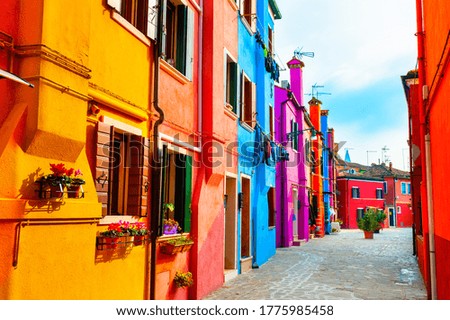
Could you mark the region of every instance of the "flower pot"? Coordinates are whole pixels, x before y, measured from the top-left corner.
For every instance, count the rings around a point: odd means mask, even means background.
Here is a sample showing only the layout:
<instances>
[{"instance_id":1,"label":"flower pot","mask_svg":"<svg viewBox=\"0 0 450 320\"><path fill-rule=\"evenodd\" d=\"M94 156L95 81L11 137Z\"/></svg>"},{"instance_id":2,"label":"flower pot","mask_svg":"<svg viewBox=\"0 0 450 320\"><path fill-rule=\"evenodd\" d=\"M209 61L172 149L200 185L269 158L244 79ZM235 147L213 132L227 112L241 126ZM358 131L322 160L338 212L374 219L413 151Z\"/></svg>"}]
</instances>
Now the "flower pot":
<instances>
[{"instance_id":1,"label":"flower pot","mask_svg":"<svg viewBox=\"0 0 450 320\"><path fill-rule=\"evenodd\" d=\"M165 254L172 255L182 252L184 245L185 244L179 245L177 245L166 242L162 243L161 244L161 252Z\"/></svg>"},{"instance_id":2,"label":"flower pot","mask_svg":"<svg viewBox=\"0 0 450 320\"><path fill-rule=\"evenodd\" d=\"M53 198L62 198L64 193L64 190L62 184L55 185L57 186L50 185L50 197Z\"/></svg>"},{"instance_id":3,"label":"flower pot","mask_svg":"<svg viewBox=\"0 0 450 320\"><path fill-rule=\"evenodd\" d=\"M128 247L132 245L133 245L134 241L134 236L133 236L125 235L127 236L120 237L120 241L121 247Z\"/></svg>"},{"instance_id":4,"label":"flower pot","mask_svg":"<svg viewBox=\"0 0 450 320\"><path fill-rule=\"evenodd\" d=\"M375 232L371 231L365 231L364 229L364 235L365 239L373 239L373 233Z\"/></svg>"},{"instance_id":5,"label":"flower pot","mask_svg":"<svg viewBox=\"0 0 450 320\"><path fill-rule=\"evenodd\" d=\"M145 235L135 235L134 238L134 245L137 246L142 245L144 243L145 239Z\"/></svg>"},{"instance_id":6,"label":"flower pot","mask_svg":"<svg viewBox=\"0 0 450 320\"><path fill-rule=\"evenodd\" d=\"M164 232L162 232L166 235L170 235L179 233L178 232L178 226L176 225L164 225Z\"/></svg>"},{"instance_id":7,"label":"flower pot","mask_svg":"<svg viewBox=\"0 0 450 320\"><path fill-rule=\"evenodd\" d=\"M73 185L68 188L68 198L80 198L82 193L81 190L81 185Z\"/></svg>"}]
</instances>

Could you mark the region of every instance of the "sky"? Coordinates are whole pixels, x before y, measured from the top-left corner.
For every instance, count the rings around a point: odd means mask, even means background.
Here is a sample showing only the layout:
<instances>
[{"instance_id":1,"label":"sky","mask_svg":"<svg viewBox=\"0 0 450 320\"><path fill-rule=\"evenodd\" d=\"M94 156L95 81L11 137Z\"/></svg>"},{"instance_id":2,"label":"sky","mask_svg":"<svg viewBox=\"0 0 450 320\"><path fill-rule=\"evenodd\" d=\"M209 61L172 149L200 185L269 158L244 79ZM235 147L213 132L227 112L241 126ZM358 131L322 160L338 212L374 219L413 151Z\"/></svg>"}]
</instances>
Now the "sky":
<instances>
[{"instance_id":1,"label":"sky","mask_svg":"<svg viewBox=\"0 0 450 320\"><path fill-rule=\"evenodd\" d=\"M314 52L314 58L303 57L304 93L311 93L312 85L324 86L318 89L323 109L329 109L329 125L335 129L335 142L346 142L338 153L344 158L347 149L352 162L364 164L387 160L392 162L395 168L409 171L408 126L406 101L400 77L416 67L417 56L415 1L411 0L276 0L283 18L276 21L275 32L275 45L279 63L285 67L296 49L306 52ZM281 71L281 80L289 80L289 70ZM305 95L304 100L306 105L312 96ZM382 151L385 146L388 150Z\"/></svg>"}]
</instances>

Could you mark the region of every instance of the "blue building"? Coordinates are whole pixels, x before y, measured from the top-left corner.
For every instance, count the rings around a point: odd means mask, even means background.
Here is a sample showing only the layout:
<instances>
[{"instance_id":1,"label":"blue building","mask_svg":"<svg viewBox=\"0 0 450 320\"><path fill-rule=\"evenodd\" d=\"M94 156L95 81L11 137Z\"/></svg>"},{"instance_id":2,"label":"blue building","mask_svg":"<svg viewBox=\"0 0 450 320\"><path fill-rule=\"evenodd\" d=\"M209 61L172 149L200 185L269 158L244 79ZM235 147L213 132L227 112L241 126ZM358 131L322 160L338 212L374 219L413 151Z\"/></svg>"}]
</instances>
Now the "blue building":
<instances>
[{"instance_id":1,"label":"blue building","mask_svg":"<svg viewBox=\"0 0 450 320\"><path fill-rule=\"evenodd\" d=\"M238 200L238 271L241 273L260 266L276 253L275 213L275 164L271 159L271 143L274 139L274 113L273 109L274 101L274 81L278 81L279 69L273 58L273 39L274 21L281 18L276 2L272 0L246 0L240 2L238 29L238 55L239 95L240 99L238 109L238 189L239 193Z\"/></svg>"}]
</instances>

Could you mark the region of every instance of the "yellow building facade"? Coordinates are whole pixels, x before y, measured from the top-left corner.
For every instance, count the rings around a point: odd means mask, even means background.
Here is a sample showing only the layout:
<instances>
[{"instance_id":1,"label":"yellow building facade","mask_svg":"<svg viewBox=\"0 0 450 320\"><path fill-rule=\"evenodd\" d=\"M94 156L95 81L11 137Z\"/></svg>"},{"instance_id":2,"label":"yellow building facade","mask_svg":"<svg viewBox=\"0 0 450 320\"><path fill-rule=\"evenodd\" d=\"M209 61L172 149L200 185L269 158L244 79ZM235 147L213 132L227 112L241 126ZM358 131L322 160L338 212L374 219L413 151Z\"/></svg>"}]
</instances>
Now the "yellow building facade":
<instances>
[{"instance_id":1,"label":"yellow building facade","mask_svg":"<svg viewBox=\"0 0 450 320\"><path fill-rule=\"evenodd\" d=\"M150 38L151 32L152 1L126 1L132 6L124 7L123 1L15 0L7 0L2 4L5 10L0 19L2 69L8 69L33 84L33 89L5 79L0 80L0 230L0 299L145 299L149 297L149 276L150 253L147 245L132 245L114 250L100 250L96 244L98 233L104 231L109 223L121 220L147 222L146 214L148 183L148 169L140 167L138 187L130 185L136 179L125 165L128 184L119 196L107 193L113 181L102 169L99 142L104 130L109 140L117 133L131 141L149 141L152 119L151 109L153 86L154 43ZM85 182L83 198L69 198L67 192L61 197L40 197L39 185L34 182L44 175L50 174L50 164L64 163L67 168L81 169ZM106 208L102 203L102 191L106 197L118 197L116 209L122 215L105 215ZM148 143L139 148L140 161L147 161ZM132 208L131 196L139 197L140 208ZM139 8L144 2L147 8ZM144 9L145 16L138 15Z\"/></svg>"}]
</instances>

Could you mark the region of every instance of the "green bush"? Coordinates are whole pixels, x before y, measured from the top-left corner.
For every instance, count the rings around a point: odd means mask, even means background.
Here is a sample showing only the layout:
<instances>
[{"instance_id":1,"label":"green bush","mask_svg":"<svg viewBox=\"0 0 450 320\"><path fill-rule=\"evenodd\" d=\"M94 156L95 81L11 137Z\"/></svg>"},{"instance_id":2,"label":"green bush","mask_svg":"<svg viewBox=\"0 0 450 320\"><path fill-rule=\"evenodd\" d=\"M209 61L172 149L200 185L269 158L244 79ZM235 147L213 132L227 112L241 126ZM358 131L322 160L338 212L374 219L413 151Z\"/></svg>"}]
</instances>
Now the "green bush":
<instances>
[{"instance_id":1,"label":"green bush","mask_svg":"<svg viewBox=\"0 0 450 320\"><path fill-rule=\"evenodd\" d=\"M373 210L369 209L364 215L362 218L358 219L357 224L358 224L358 228L364 231L374 231L379 229L379 223L377 220L377 213Z\"/></svg>"}]
</instances>

